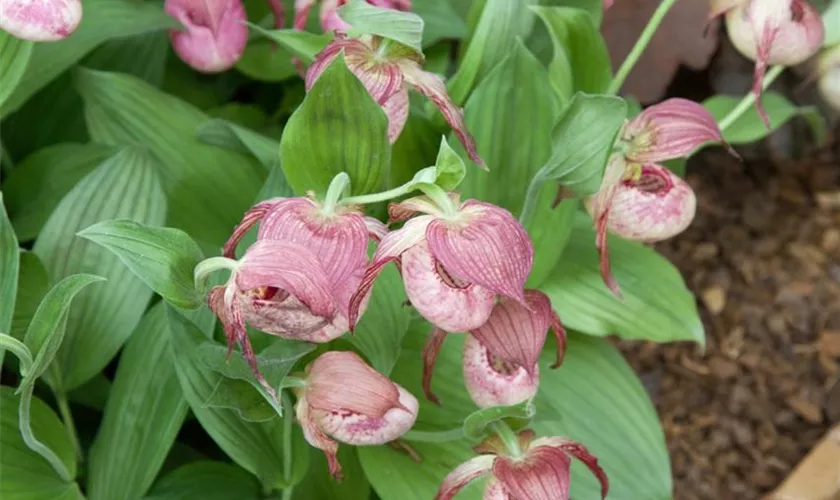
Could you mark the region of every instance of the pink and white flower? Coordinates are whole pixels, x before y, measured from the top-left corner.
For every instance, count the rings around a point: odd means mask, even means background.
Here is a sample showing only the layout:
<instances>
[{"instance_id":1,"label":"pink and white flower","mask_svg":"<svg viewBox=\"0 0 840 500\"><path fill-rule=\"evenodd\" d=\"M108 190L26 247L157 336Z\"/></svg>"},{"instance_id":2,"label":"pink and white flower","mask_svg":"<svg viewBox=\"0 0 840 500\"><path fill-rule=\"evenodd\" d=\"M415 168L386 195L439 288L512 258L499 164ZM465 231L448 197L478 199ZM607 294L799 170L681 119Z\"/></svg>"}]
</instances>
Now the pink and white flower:
<instances>
[{"instance_id":1,"label":"pink and white flower","mask_svg":"<svg viewBox=\"0 0 840 500\"><path fill-rule=\"evenodd\" d=\"M366 36L352 39L339 32L331 43L318 54L306 73L306 87L308 92L328 66L342 53L347 67L363 84L371 96L383 110L389 119L388 137L393 144L405 126L409 110L408 88L412 87L431 100L441 112L464 146L470 158L482 168L484 163L477 152L475 141L466 128L462 110L449 97L443 80L435 74L421 69L422 55L403 45L375 36Z\"/></svg>"},{"instance_id":2,"label":"pink and white flower","mask_svg":"<svg viewBox=\"0 0 840 500\"><path fill-rule=\"evenodd\" d=\"M824 27L819 14L806 0L713 0L711 18L725 13L728 34L733 44L744 56L756 61L753 85L753 91L757 97L756 108L769 129L769 118L761 105L762 81L768 66L778 64L789 66L802 63L818 51L824 38Z\"/></svg>"},{"instance_id":3,"label":"pink and white flower","mask_svg":"<svg viewBox=\"0 0 840 500\"><path fill-rule=\"evenodd\" d=\"M321 4L319 17L323 31L328 33L336 30L346 31L350 26L340 18L338 14L338 8L347 3L349 0L321 0ZM310 10L316 2L316 0L296 0L294 5L295 11L294 28L298 30L304 30L308 20ZM367 3L383 8L402 11L411 11L411 0L367 0Z\"/></svg>"},{"instance_id":4,"label":"pink and white flower","mask_svg":"<svg viewBox=\"0 0 840 500\"><path fill-rule=\"evenodd\" d=\"M82 4L80 0L0 0L0 29L1 29L20 39L38 42L58 41L68 37L75 31L82 19Z\"/></svg>"},{"instance_id":5,"label":"pink and white flower","mask_svg":"<svg viewBox=\"0 0 840 500\"><path fill-rule=\"evenodd\" d=\"M359 446L366 445L379 445L395 440L407 432L415 422L419 406L416 398L403 388L371 368L356 353L334 351L322 354L308 366L305 386L297 389L296 416L302 427L306 439L311 445L324 451L328 461L331 474L338 478L341 474L341 467L337 459L338 442Z\"/></svg>"},{"instance_id":6,"label":"pink and white flower","mask_svg":"<svg viewBox=\"0 0 840 500\"><path fill-rule=\"evenodd\" d=\"M605 283L617 296L621 296L619 288L610 271L607 237L608 230L626 239L647 242L655 242L672 237L686 229L694 218L696 207L696 197L688 183L657 162L685 156L706 142L724 142L721 133L713 117L699 104L683 99L670 99L646 109L634 119L625 125L620 135L619 144L622 151L610 157L599 192L585 200L587 210L594 220L596 231L596 245L600 254L601 273Z\"/></svg>"},{"instance_id":7,"label":"pink and white flower","mask_svg":"<svg viewBox=\"0 0 840 500\"><path fill-rule=\"evenodd\" d=\"M519 447L523 452L513 457L497 437L490 438L477 448L478 452L487 453L475 457L460 465L447 476L438 491L435 500L451 500L472 481L490 475L483 497L484 500L512 500L517 499L540 500L568 500L571 481L571 457L582 461L600 481L602 498L606 498L609 488L607 476L594 457L583 445L562 437L534 438L534 431L526 430L518 434Z\"/></svg>"},{"instance_id":8,"label":"pink and white flower","mask_svg":"<svg viewBox=\"0 0 840 500\"><path fill-rule=\"evenodd\" d=\"M227 70L234 66L244 52L248 39L247 16L241 0L165 0L165 11L183 25L186 30L170 30L170 36L173 48L180 58L187 64L198 71L206 73L215 73Z\"/></svg>"}]
</instances>

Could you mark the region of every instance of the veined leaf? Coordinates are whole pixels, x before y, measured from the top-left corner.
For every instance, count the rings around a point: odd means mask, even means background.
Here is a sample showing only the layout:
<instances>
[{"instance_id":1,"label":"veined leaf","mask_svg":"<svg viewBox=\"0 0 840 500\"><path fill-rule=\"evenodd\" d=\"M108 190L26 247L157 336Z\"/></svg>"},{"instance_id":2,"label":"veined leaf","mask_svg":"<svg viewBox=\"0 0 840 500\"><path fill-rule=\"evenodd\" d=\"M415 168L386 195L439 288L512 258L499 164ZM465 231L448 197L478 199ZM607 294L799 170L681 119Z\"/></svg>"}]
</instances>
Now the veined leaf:
<instances>
[{"instance_id":1,"label":"veined leaf","mask_svg":"<svg viewBox=\"0 0 840 500\"><path fill-rule=\"evenodd\" d=\"M0 191L0 302L3 306L0 310L0 333L10 334L11 330L19 280L20 252L17 239L5 209L3 193ZM0 366L2 366L3 357L3 349L0 347Z\"/></svg>"},{"instance_id":2,"label":"veined leaf","mask_svg":"<svg viewBox=\"0 0 840 500\"><path fill-rule=\"evenodd\" d=\"M235 151L252 154L266 169L279 162L279 143L273 139L253 131L243 126L220 119L213 119L200 126L197 132L197 137L203 142Z\"/></svg>"},{"instance_id":3,"label":"veined leaf","mask_svg":"<svg viewBox=\"0 0 840 500\"><path fill-rule=\"evenodd\" d=\"M418 14L373 6L363 0L351 0L348 3L338 9L339 17L350 25L354 31L364 34L371 34L392 40L411 48L418 53L422 54L422 39L424 24L423 20Z\"/></svg>"},{"instance_id":4,"label":"veined leaf","mask_svg":"<svg viewBox=\"0 0 840 500\"><path fill-rule=\"evenodd\" d=\"M12 325L9 333L19 340L23 340L27 329L41 301L50 289L49 278L46 270L37 255L29 251L20 251L17 290Z\"/></svg>"},{"instance_id":5,"label":"veined leaf","mask_svg":"<svg viewBox=\"0 0 840 500\"><path fill-rule=\"evenodd\" d=\"M463 20L454 9L449 0L426 0L412 3L412 11L423 19L423 26L422 43L423 47L428 47L441 40L460 40L467 36L467 27Z\"/></svg>"},{"instance_id":6,"label":"veined leaf","mask_svg":"<svg viewBox=\"0 0 840 500\"><path fill-rule=\"evenodd\" d=\"M34 43L30 41L19 39L4 31L0 31L0 110L2 110L5 102L16 88L24 73L29 62Z\"/></svg>"},{"instance_id":7,"label":"veined leaf","mask_svg":"<svg viewBox=\"0 0 840 500\"><path fill-rule=\"evenodd\" d=\"M333 38L331 34L317 34L293 29L267 30L259 26L249 23L249 27L257 33L276 42L301 59L304 63L311 63L319 52L324 49L329 42Z\"/></svg>"},{"instance_id":8,"label":"veined leaf","mask_svg":"<svg viewBox=\"0 0 840 500\"><path fill-rule=\"evenodd\" d=\"M259 484L254 477L244 470L233 465L221 462L197 461L183 466L163 477L145 500L193 500L197 499L206 500L259 500L263 497Z\"/></svg>"}]
</instances>

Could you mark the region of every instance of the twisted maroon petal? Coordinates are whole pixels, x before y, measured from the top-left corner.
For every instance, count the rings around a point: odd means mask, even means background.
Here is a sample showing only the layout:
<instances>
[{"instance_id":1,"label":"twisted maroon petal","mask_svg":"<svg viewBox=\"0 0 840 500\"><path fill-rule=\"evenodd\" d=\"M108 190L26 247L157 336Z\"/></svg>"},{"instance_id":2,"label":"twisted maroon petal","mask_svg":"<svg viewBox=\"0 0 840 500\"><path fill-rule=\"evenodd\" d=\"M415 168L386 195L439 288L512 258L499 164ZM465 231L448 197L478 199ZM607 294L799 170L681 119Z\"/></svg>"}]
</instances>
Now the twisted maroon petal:
<instances>
[{"instance_id":1,"label":"twisted maroon petal","mask_svg":"<svg viewBox=\"0 0 840 500\"><path fill-rule=\"evenodd\" d=\"M423 362L422 387L425 395L428 400L436 404L440 405L440 400L433 392L431 386L436 361L446 337L447 333L439 328L433 327L424 345L422 354Z\"/></svg>"},{"instance_id":2,"label":"twisted maroon petal","mask_svg":"<svg viewBox=\"0 0 840 500\"><path fill-rule=\"evenodd\" d=\"M566 438L558 437L547 437L545 438L538 438L531 443L529 453L536 449L551 447L564 451L584 463L596 477L599 481L601 485L601 492L602 498L606 498L609 490L609 482L606 473L598 463L597 458L593 455L581 444Z\"/></svg>"},{"instance_id":3,"label":"twisted maroon petal","mask_svg":"<svg viewBox=\"0 0 840 500\"><path fill-rule=\"evenodd\" d=\"M255 205L247 211L240 222L234 229L233 233L225 244L223 250L223 255L228 258L235 259L236 248L241 240L254 225L261 221L268 212L278 205L278 203L286 198L274 198L259 203Z\"/></svg>"},{"instance_id":4,"label":"twisted maroon petal","mask_svg":"<svg viewBox=\"0 0 840 500\"><path fill-rule=\"evenodd\" d=\"M492 473L510 494L513 498L535 500L569 500L571 460L563 449L549 446L532 448L520 459L498 457L493 464Z\"/></svg>"},{"instance_id":5,"label":"twisted maroon petal","mask_svg":"<svg viewBox=\"0 0 840 500\"><path fill-rule=\"evenodd\" d=\"M467 486L472 481L488 473L492 467L495 457L488 455L479 455L463 463L446 476L437 493L434 500L452 500L460 490Z\"/></svg>"}]
</instances>

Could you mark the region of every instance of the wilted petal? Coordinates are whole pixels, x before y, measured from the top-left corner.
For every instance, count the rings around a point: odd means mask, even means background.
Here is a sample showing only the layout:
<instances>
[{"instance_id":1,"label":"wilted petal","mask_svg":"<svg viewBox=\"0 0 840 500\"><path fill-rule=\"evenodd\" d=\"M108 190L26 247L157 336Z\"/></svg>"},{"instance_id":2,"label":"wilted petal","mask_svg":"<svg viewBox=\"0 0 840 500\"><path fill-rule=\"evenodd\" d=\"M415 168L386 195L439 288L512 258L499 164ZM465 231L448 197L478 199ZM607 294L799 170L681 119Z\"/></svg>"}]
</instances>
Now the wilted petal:
<instances>
[{"instance_id":1,"label":"wilted petal","mask_svg":"<svg viewBox=\"0 0 840 500\"><path fill-rule=\"evenodd\" d=\"M393 144L400 135L406 123L409 113L409 102L408 89L403 85L385 101L381 104L382 108L389 120L388 135L389 141Z\"/></svg>"},{"instance_id":2,"label":"wilted petal","mask_svg":"<svg viewBox=\"0 0 840 500\"><path fill-rule=\"evenodd\" d=\"M428 336L424 345L422 353L423 368L422 377L422 386L424 394L429 401L439 405L440 401L431 388L436 360L448 333L437 327L433 327Z\"/></svg>"},{"instance_id":3,"label":"wilted petal","mask_svg":"<svg viewBox=\"0 0 840 500\"><path fill-rule=\"evenodd\" d=\"M599 465L596 457L589 452L583 445L574 441L560 437L548 437L544 438L539 438L533 441L530 446L530 450L543 447L552 447L560 449L584 463L596 477L600 481L602 498L606 498L609 488L609 482L606 473Z\"/></svg>"},{"instance_id":4,"label":"wilted petal","mask_svg":"<svg viewBox=\"0 0 840 500\"><path fill-rule=\"evenodd\" d=\"M455 278L484 287L496 293L524 303L524 285L533 265L533 245L526 231L508 211L491 204L474 200L469 200L461 205L460 212L462 219L456 221L437 219L430 223L426 233L431 253Z\"/></svg>"},{"instance_id":5,"label":"wilted petal","mask_svg":"<svg viewBox=\"0 0 840 500\"><path fill-rule=\"evenodd\" d=\"M307 379L306 396L312 409L328 412L347 412L356 413L369 417L383 418L391 409L398 408L408 411L401 401L399 386L366 364L355 352L331 351L321 355L309 366Z\"/></svg>"},{"instance_id":6,"label":"wilted petal","mask_svg":"<svg viewBox=\"0 0 840 500\"><path fill-rule=\"evenodd\" d=\"M727 30L732 43L742 54L756 62L753 84L753 91L757 97L756 104L757 110L767 126L770 126L769 118L761 105L762 81L768 66L778 64L789 66L801 63L817 52L824 38L824 27L819 14L806 0L751 0L728 11L726 17Z\"/></svg>"},{"instance_id":7,"label":"wilted petal","mask_svg":"<svg viewBox=\"0 0 840 500\"><path fill-rule=\"evenodd\" d=\"M495 478L500 482L513 498L519 498L533 500L568 500L569 496L571 460L562 449L542 446L530 449L524 456L518 459L503 457L499 457L493 462L492 472Z\"/></svg>"},{"instance_id":8,"label":"wilted petal","mask_svg":"<svg viewBox=\"0 0 840 500\"><path fill-rule=\"evenodd\" d=\"M294 5L295 14L294 21L294 28L298 30L305 30L310 10L317 0L295 0Z\"/></svg>"},{"instance_id":9,"label":"wilted petal","mask_svg":"<svg viewBox=\"0 0 840 500\"><path fill-rule=\"evenodd\" d=\"M438 262L432 256L425 241L410 248L402 254L401 269L406 294L412 305L422 316L434 325L448 332L464 332L474 329L486 322L492 311L495 300L495 293L487 288L475 284L463 282L454 277Z\"/></svg>"},{"instance_id":10,"label":"wilted petal","mask_svg":"<svg viewBox=\"0 0 840 500\"><path fill-rule=\"evenodd\" d=\"M262 220L266 214L285 198L273 198L257 204L247 211L240 222L234 229L233 233L224 246L223 253L225 257L233 259L236 258L236 248L241 240L253 226Z\"/></svg>"},{"instance_id":11,"label":"wilted petal","mask_svg":"<svg viewBox=\"0 0 840 500\"><path fill-rule=\"evenodd\" d=\"M723 138L714 117L700 104L685 99L673 98L647 108L625 127L624 138L630 142L630 150L625 154L628 160L640 163L652 163L685 156L707 142L722 142Z\"/></svg>"},{"instance_id":12,"label":"wilted petal","mask_svg":"<svg viewBox=\"0 0 840 500\"><path fill-rule=\"evenodd\" d=\"M447 475L440 487L434 500L450 500L454 498L460 490L468 485L472 481L488 473L490 470L496 457L489 455L481 455L472 458L460 465Z\"/></svg>"},{"instance_id":13,"label":"wilted petal","mask_svg":"<svg viewBox=\"0 0 840 500\"><path fill-rule=\"evenodd\" d=\"M477 152L477 146L474 139L467 129L463 116L463 110L454 103L449 96L445 84L442 79L433 73L424 71L416 61L404 60L399 63L406 82L431 100L441 112L465 148L470 158L480 167L486 170L487 166Z\"/></svg>"},{"instance_id":14,"label":"wilted petal","mask_svg":"<svg viewBox=\"0 0 840 500\"><path fill-rule=\"evenodd\" d=\"M82 18L82 4L80 0L1 0L0 5L0 28L15 37L25 40L40 42L57 41L67 37L77 28Z\"/></svg>"},{"instance_id":15,"label":"wilted petal","mask_svg":"<svg viewBox=\"0 0 840 500\"><path fill-rule=\"evenodd\" d=\"M409 219L418 213L422 213L431 215L442 216L443 212L437 204L426 196L417 196L402 201L402 202L389 204L388 210L389 218L389 223L401 222ZM454 205L460 205L460 196L456 193L448 193L448 196Z\"/></svg>"},{"instance_id":16,"label":"wilted petal","mask_svg":"<svg viewBox=\"0 0 840 500\"><path fill-rule=\"evenodd\" d=\"M313 414L321 429L327 434L341 442L357 446L364 445L380 445L395 440L407 432L413 425L416 419L419 406L417 399L403 388L398 385L394 384L399 393L399 407L390 408L382 417L373 417L354 412L331 412L319 410L313 410ZM347 380L344 384L356 384L356 380Z\"/></svg>"},{"instance_id":17,"label":"wilted petal","mask_svg":"<svg viewBox=\"0 0 840 500\"><path fill-rule=\"evenodd\" d=\"M536 395L539 384L539 369L536 363L527 369L523 366L512 363L492 354L488 348L472 335L468 335L463 347L463 371L466 388L472 400L481 408L517 404L530 399Z\"/></svg>"},{"instance_id":18,"label":"wilted petal","mask_svg":"<svg viewBox=\"0 0 840 500\"><path fill-rule=\"evenodd\" d=\"M209 73L221 72L232 67L243 54L248 38L247 18L241 0L165 0L165 11L180 22L186 31L174 30L170 31L173 48L183 61L198 71Z\"/></svg>"},{"instance_id":19,"label":"wilted petal","mask_svg":"<svg viewBox=\"0 0 840 500\"><path fill-rule=\"evenodd\" d=\"M318 426L314 419L306 397L299 398L295 408L297 421L301 426L305 438L310 445L323 451L328 461L331 476L341 479L341 466L337 459L338 443L325 434Z\"/></svg>"}]
</instances>

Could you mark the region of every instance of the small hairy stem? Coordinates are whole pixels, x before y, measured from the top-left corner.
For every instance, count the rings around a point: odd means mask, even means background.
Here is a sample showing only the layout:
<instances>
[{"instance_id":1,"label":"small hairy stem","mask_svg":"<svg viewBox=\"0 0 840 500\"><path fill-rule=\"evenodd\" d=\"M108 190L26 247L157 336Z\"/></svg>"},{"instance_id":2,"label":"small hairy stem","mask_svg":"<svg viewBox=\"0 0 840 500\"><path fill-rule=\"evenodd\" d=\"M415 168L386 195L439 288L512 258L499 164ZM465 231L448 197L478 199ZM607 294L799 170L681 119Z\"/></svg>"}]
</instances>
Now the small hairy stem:
<instances>
[{"instance_id":1,"label":"small hairy stem","mask_svg":"<svg viewBox=\"0 0 840 500\"><path fill-rule=\"evenodd\" d=\"M284 477L286 484L290 484L292 477L293 454L292 449L292 425L294 418L294 414L291 400L287 392L283 392L281 395L282 400L284 424L283 445L283 460ZM292 496L293 486L289 485L283 491L283 500L290 500Z\"/></svg>"},{"instance_id":2,"label":"small hairy stem","mask_svg":"<svg viewBox=\"0 0 840 500\"><path fill-rule=\"evenodd\" d=\"M522 456L522 451L519 444L519 439L510 427L504 421L496 421L491 424L490 427L502 440L512 457L516 458Z\"/></svg>"},{"instance_id":3,"label":"small hairy stem","mask_svg":"<svg viewBox=\"0 0 840 500\"><path fill-rule=\"evenodd\" d=\"M606 93L609 95L616 95L638 60L642 55L649 44L652 38L665 16L677 0L662 0L659 6L654 13L631 51L621 65L613 79Z\"/></svg>"},{"instance_id":4,"label":"small hairy stem","mask_svg":"<svg viewBox=\"0 0 840 500\"><path fill-rule=\"evenodd\" d=\"M70 482L74 479L65 465L59 457L48 447L35 438L32 432L30 424L30 414L34 383L30 383L20 388L19 421L19 430L26 445L31 449L43 457L53 468L62 480L66 482Z\"/></svg>"},{"instance_id":5,"label":"small hairy stem","mask_svg":"<svg viewBox=\"0 0 840 500\"><path fill-rule=\"evenodd\" d=\"M343 195L349 190L351 183L349 175L344 172L339 172L332 180L326 192L322 208L323 212L330 215L335 209Z\"/></svg>"},{"instance_id":6,"label":"small hairy stem","mask_svg":"<svg viewBox=\"0 0 840 500\"><path fill-rule=\"evenodd\" d=\"M753 92L749 92L724 118L719 121L719 128L722 132L729 128L734 123L757 101L757 95ZM778 65L772 67L767 73L762 81L762 90L766 90L781 74L786 67Z\"/></svg>"}]
</instances>

